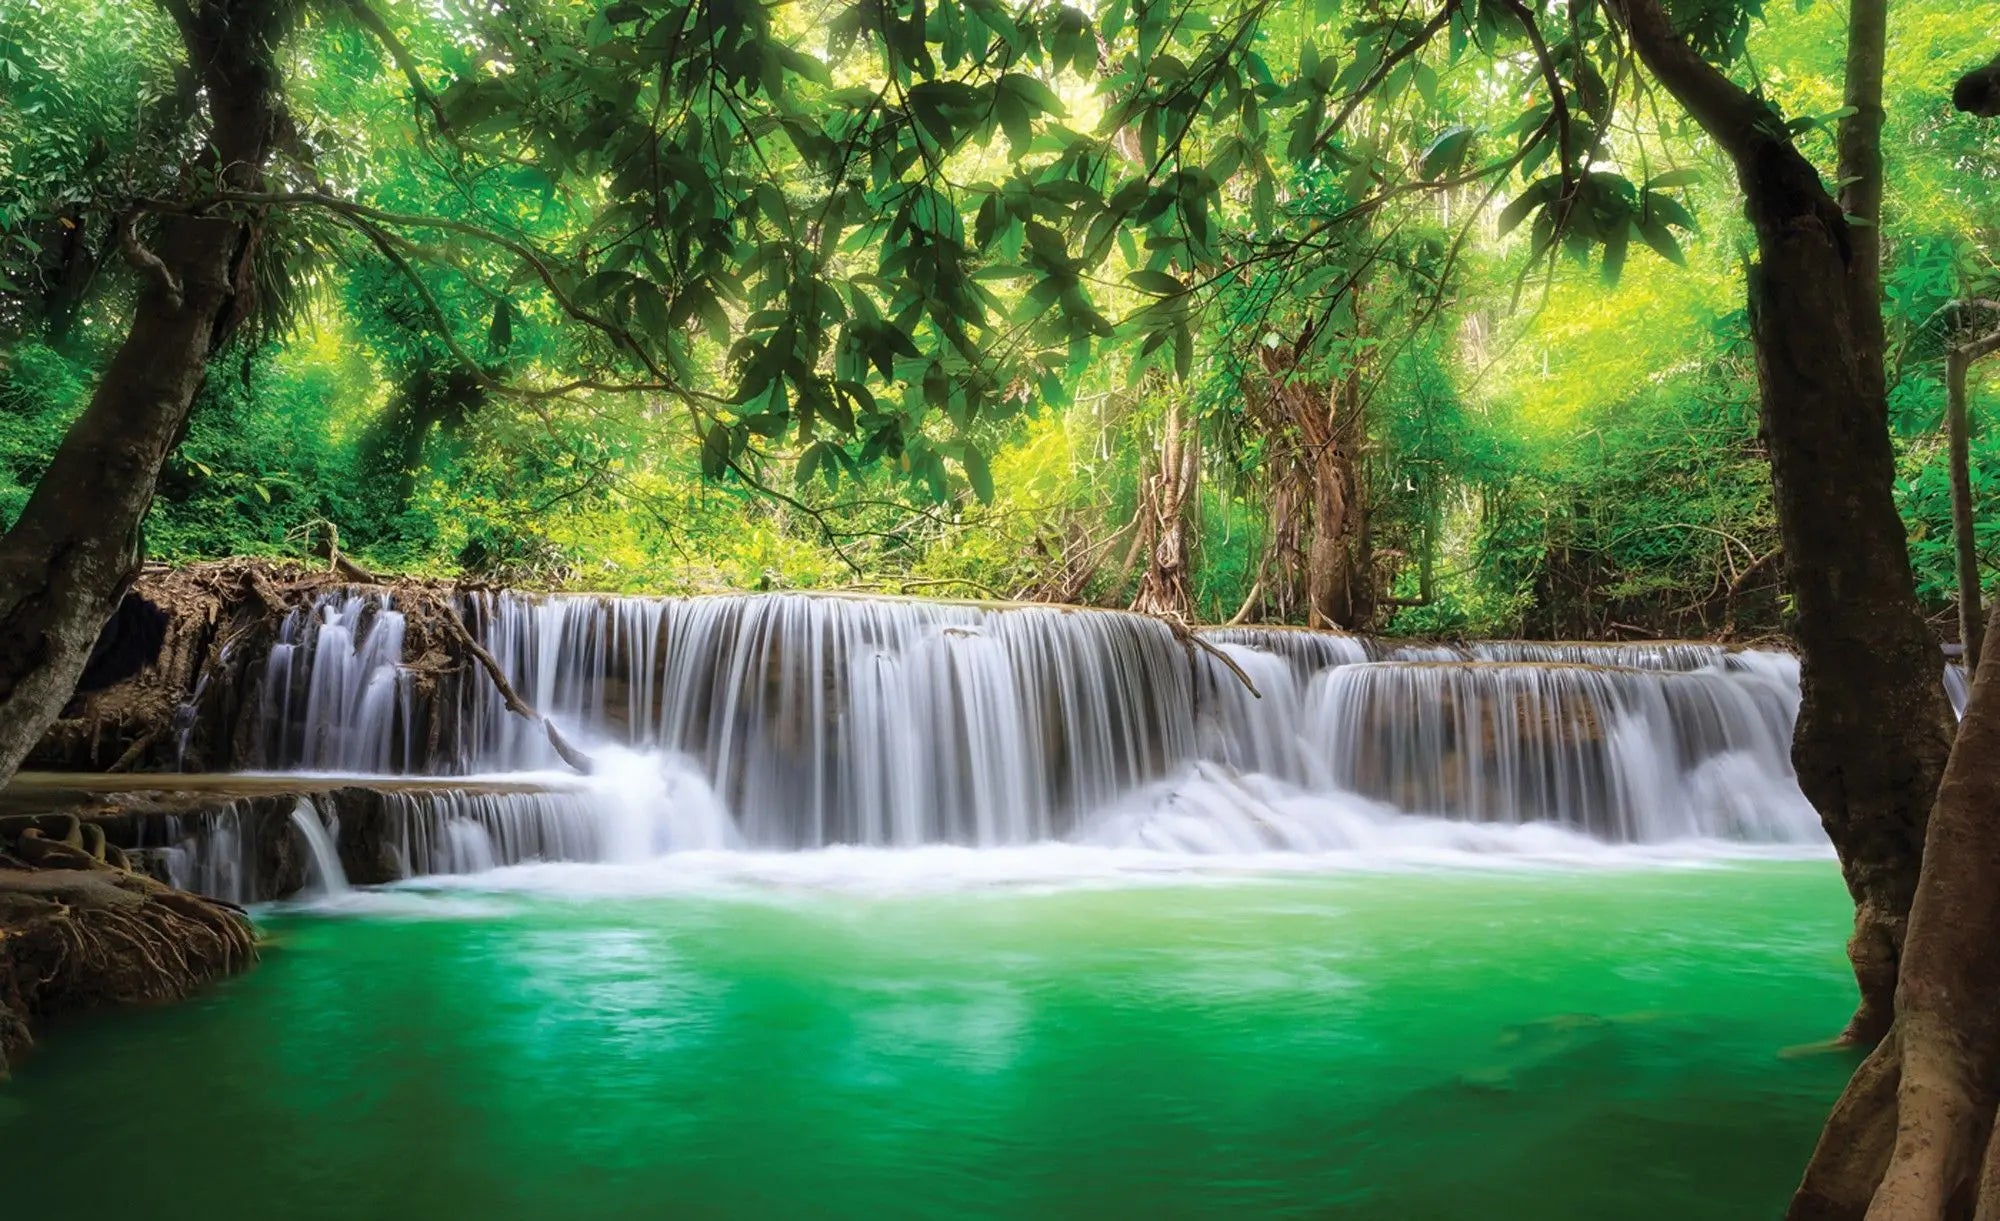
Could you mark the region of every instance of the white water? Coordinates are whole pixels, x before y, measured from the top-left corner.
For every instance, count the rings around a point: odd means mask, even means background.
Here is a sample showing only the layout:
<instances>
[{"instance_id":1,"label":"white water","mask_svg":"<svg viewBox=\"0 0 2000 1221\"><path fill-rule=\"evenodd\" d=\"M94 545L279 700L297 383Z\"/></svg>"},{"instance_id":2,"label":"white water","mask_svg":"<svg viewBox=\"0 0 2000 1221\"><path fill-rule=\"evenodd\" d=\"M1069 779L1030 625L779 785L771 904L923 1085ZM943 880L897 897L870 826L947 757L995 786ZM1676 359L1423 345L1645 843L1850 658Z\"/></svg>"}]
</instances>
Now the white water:
<instances>
[{"instance_id":1,"label":"white water","mask_svg":"<svg viewBox=\"0 0 2000 1221\"><path fill-rule=\"evenodd\" d=\"M1799 698L1796 660L1704 644L1408 644L1297 629L1231 628L1205 633L1249 683L1207 651L1189 651L1157 620L1118 613L785 595L688 599L469 597L467 617L522 694L597 761L592 777L569 775L536 725L507 711L480 671L428 702L402 662L404 618L378 594L335 591L286 621L248 704L249 765L314 775L318 806L377 875L427 879L417 885L635 894L684 887L916 888L1093 884L1296 870L1702 863L1745 855L1824 855L1825 839L1790 770L1789 740ZM237 901L257 900L258 832L234 810L167 823L166 870L178 882ZM292 813L314 850L314 885L327 890L340 860L317 814ZM370 783L430 771L425 786Z\"/></svg>"},{"instance_id":2,"label":"white water","mask_svg":"<svg viewBox=\"0 0 2000 1221\"><path fill-rule=\"evenodd\" d=\"M300 799L290 813L290 822L299 832L308 850L308 880L305 895L318 898L330 898L346 893L349 885L341 865L333 836L322 822L318 811L310 801Z\"/></svg>"},{"instance_id":3,"label":"white water","mask_svg":"<svg viewBox=\"0 0 2000 1221\"><path fill-rule=\"evenodd\" d=\"M287 615L265 661L250 767L382 774L408 767L413 756L413 677L402 668L405 618L380 598L337 590Z\"/></svg>"},{"instance_id":4,"label":"white water","mask_svg":"<svg viewBox=\"0 0 2000 1221\"><path fill-rule=\"evenodd\" d=\"M1791 775L1787 744L1797 699L1797 665L1789 656L1694 644L1624 645L1512 642L1404 647L1353 636L1268 628L1218 629L1207 637L1247 675L1255 693L1209 654L1187 652L1157 620L1117 613L799 596L655 599L497 595L469 602L476 629L526 698L605 764L581 796L492 798L455 811L437 794L406 801L406 859L411 872L460 872L532 858L629 860L664 851L954 844L987 847L1120 834L1198 852L1256 839L1267 850L1310 851L1355 831L1336 811L1362 810L1463 824L1550 824L1609 842L1664 843L1703 837L1816 845L1821 834ZM399 658L403 617L372 598L338 592L290 620L267 665L258 716L259 763L379 774L421 763L412 728L424 721ZM438 770L512 773L560 766L537 725L507 712L489 683L469 683ZM591 843L556 833L564 802L590 806ZM1178 793L1177 814L1134 821L1132 808L1164 790ZM1254 836L1236 812L1255 805Z\"/></svg>"},{"instance_id":5,"label":"white water","mask_svg":"<svg viewBox=\"0 0 2000 1221\"><path fill-rule=\"evenodd\" d=\"M1969 698L1970 688L1965 665L1960 662L1951 662L1946 665L1944 673L1944 685L1955 716L1962 718Z\"/></svg>"}]
</instances>

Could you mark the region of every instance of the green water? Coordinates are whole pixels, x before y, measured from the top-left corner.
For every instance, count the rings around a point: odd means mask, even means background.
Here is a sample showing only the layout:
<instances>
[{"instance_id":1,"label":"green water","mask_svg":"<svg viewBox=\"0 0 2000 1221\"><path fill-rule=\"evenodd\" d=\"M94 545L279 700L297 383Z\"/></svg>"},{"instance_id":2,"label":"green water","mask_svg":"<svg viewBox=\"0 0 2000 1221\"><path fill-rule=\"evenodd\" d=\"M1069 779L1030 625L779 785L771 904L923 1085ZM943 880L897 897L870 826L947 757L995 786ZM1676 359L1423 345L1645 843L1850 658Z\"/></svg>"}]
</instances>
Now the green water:
<instances>
[{"instance_id":1,"label":"green water","mask_svg":"<svg viewBox=\"0 0 2000 1221\"><path fill-rule=\"evenodd\" d=\"M1778 1215L1850 1061L1781 1053L1838 1029L1852 996L1840 949L1849 909L1830 863L1764 863L1701 868L1266 877L1104 889L975 888L897 897L792 886L622 898L576 894L404 895L389 912L270 916L271 947L262 968L188 1005L58 1026L0 1095L0 1154L10 1218L371 1218L910 1217L1765 1218Z\"/></svg>"}]
</instances>

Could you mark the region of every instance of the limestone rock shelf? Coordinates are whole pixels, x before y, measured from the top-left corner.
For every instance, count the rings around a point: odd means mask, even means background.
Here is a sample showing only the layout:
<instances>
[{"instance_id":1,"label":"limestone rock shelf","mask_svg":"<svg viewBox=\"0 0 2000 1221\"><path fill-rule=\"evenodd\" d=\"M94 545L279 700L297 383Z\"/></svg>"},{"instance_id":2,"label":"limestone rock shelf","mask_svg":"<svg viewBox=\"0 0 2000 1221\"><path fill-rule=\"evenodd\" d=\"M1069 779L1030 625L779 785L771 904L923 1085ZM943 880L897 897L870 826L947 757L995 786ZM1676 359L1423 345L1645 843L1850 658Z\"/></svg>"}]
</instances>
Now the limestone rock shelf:
<instances>
[{"instance_id":1,"label":"limestone rock shelf","mask_svg":"<svg viewBox=\"0 0 2000 1221\"><path fill-rule=\"evenodd\" d=\"M134 871L186 890L240 905L294 897L309 883L309 851L293 819L302 809L328 829L349 882L374 885L421 874L467 872L530 859L592 859L600 831L584 791L559 777L530 776L449 778L275 774L148 774L21 773L0 795L0 831L54 817L71 819L91 841L117 853Z\"/></svg>"}]
</instances>

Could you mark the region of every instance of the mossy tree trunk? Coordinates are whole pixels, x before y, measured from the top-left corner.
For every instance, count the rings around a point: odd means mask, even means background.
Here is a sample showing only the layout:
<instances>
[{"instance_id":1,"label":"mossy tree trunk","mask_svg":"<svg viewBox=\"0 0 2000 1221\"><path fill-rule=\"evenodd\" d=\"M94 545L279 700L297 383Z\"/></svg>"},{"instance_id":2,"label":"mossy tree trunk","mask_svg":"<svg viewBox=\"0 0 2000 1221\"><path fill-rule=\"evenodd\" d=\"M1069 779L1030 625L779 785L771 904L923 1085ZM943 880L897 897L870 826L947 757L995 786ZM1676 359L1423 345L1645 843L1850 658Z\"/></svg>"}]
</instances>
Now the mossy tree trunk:
<instances>
[{"instance_id":1,"label":"mossy tree trunk","mask_svg":"<svg viewBox=\"0 0 2000 1221\"><path fill-rule=\"evenodd\" d=\"M1198 489L1200 454L1198 422L1171 391L1154 468L1141 486L1140 528L1146 551L1146 563L1132 610L1187 620L1193 618L1193 554L1199 514Z\"/></svg>"},{"instance_id":2,"label":"mossy tree trunk","mask_svg":"<svg viewBox=\"0 0 2000 1221\"><path fill-rule=\"evenodd\" d=\"M1365 433L1358 371L1334 386L1300 372L1314 336L1310 329L1293 344L1259 349L1268 382L1251 409L1275 444L1274 461L1293 468L1304 484L1308 522L1305 529L1303 594L1306 623L1315 628L1360 629L1366 627L1374 604L1367 536L1365 490L1358 476L1357 454Z\"/></svg>"}]
</instances>

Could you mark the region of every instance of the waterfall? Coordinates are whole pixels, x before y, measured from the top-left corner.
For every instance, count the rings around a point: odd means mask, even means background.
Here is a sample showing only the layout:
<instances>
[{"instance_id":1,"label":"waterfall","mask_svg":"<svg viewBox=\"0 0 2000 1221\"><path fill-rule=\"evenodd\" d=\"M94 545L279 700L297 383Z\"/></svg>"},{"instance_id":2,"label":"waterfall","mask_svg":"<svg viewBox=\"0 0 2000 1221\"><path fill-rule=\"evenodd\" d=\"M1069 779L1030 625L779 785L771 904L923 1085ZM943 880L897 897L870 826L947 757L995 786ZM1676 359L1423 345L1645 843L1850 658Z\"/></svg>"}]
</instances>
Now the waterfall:
<instances>
[{"instance_id":1,"label":"waterfall","mask_svg":"<svg viewBox=\"0 0 2000 1221\"><path fill-rule=\"evenodd\" d=\"M1966 667L1962 662L1953 661L1946 664L1944 672L1944 685L1955 716L1962 718L1969 698L1970 684Z\"/></svg>"},{"instance_id":2,"label":"waterfall","mask_svg":"<svg viewBox=\"0 0 2000 1221\"><path fill-rule=\"evenodd\" d=\"M138 840L130 855L142 868L153 865L151 872L174 887L241 905L262 897L252 893L246 859L243 812L240 803L232 800L215 810L198 815L167 815L138 821Z\"/></svg>"},{"instance_id":3,"label":"waterfall","mask_svg":"<svg viewBox=\"0 0 2000 1221\"><path fill-rule=\"evenodd\" d=\"M412 758L411 743L413 680L402 667L405 618L380 595L338 590L288 614L265 661L251 765L264 768L377 774L405 767Z\"/></svg>"},{"instance_id":4,"label":"waterfall","mask_svg":"<svg viewBox=\"0 0 2000 1221\"><path fill-rule=\"evenodd\" d=\"M525 860L631 859L692 848L795 849L841 844L997 846L1066 838L1201 850L1314 850L1353 846L1412 816L1463 827L1536 825L1613 842L1650 843L1698 837L1812 843L1822 834L1789 769L1789 738L1798 698L1798 665L1789 655L1686 642L1408 644L1286 627L1208 628L1208 650L1191 650L1157 619L1117 612L788 594L671 599L467 594L466 618L524 698L605 763L598 776L554 792L448 792L446 777L562 771L538 726L509 712L490 682L471 681L425 696L400 666L404 619L385 594L331 590L284 622L252 702L251 765L267 769L434 776L430 790L383 794L390 852L405 873L465 872Z\"/></svg>"},{"instance_id":5,"label":"waterfall","mask_svg":"<svg viewBox=\"0 0 2000 1221\"><path fill-rule=\"evenodd\" d=\"M348 892L349 886L334 841L326 826L321 823L319 812L310 801L301 798L294 806L289 815L290 822L300 833L308 852L308 893L318 897L329 897Z\"/></svg>"},{"instance_id":6,"label":"waterfall","mask_svg":"<svg viewBox=\"0 0 2000 1221\"><path fill-rule=\"evenodd\" d=\"M504 595L478 604L482 638L529 702L589 739L686 756L707 775L752 845L809 847L832 843L911 844L939 841L986 845L1060 836L1077 817L1192 757L1195 734L1191 675L1185 652L1164 626L1147 618L1065 610L993 610L960 605L797 596L648 600L575 597L535 599ZM544 736L483 690L468 713L475 768L500 771L558 766Z\"/></svg>"},{"instance_id":7,"label":"waterfall","mask_svg":"<svg viewBox=\"0 0 2000 1221\"><path fill-rule=\"evenodd\" d=\"M1789 747L1796 689L1768 679L1788 669L1748 670L1663 668L1661 672L1582 664L1376 662L1330 670L1314 681L1306 717L1314 761L1325 766L1327 786L1393 804L1403 810L1485 823L1553 822L1618 842L1652 842L1691 835L1783 840L1813 817L1790 770Z\"/></svg>"},{"instance_id":8,"label":"waterfall","mask_svg":"<svg viewBox=\"0 0 2000 1221\"><path fill-rule=\"evenodd\" d=\"M532 860L582 861L599 859L601 839L593 806L584 794L563 791L498 793L447 789L434 791L392 791L381 795L387 824L383 839L402 876L469 873Z\"/></svg>"}]
</instances>

